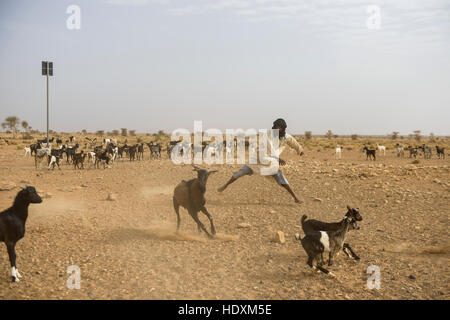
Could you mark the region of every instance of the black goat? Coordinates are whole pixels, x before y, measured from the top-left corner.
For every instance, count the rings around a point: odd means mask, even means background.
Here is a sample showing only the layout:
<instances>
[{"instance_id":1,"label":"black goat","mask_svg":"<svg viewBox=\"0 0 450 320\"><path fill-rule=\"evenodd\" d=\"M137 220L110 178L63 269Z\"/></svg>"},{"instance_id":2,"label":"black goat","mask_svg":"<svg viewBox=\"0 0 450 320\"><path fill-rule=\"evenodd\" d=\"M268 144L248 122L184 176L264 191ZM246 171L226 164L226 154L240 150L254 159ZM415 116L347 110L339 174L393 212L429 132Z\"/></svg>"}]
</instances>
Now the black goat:
<instances>
[{"instance_id":1,"label":"black goat","mask_svg":"<svg viewBox=\"0 0 450 320\"><path fill-rule=\"evenodd\" d=\"M129 158L131 162L132 161L136 160L137 146L139 145L135 144L137 145L132 146L131 145L128 149Z\"/></svg>"},{"instance_id":2,"label":"black goat","mask_svg":"<svg viewBox=\"0 0 450 320\"><path fill-rule=\"evenodd\" d=\"M365 151L366 155L366 160L371 159L375 161L376 159L376 150L374 149L370 149L366 146L364 146L363 150Z\"/></svg>"},{"instance_id":3,"label":"black goat","mask_svg":"<svg viewBox=\"0 0 450 320\"><path fill-rule=\"evenodd\" d=\"M324 264L323 253L329 252L329 260L328 265L332 266L332 260L343 248L346 235L350 228L354 229L358 228L356 221L353 218L345 216L343 220L342 220L338 229L334 231L315 231L309 232L300 240L302 245L308 256L307 264L314 269L318 269L324 273L334 276L333 274L326 269L322 267ZM316 265L313 265L315 261Z\"/></svg>"},{"instance_id":4,"label":"black goat","mask_svg":"<svg viewBox=\"0 0 450 320\"><path fill-rule=\"evenodd\" d=\"M347 218L351 218L357 221L362 221L362 217L359 211L359 208L352 208L347 205L348 210L344 217L344 219L339 222L331 223L323 222L318 220L312 219L306 220L308 216L303 215L301 219L302 228L305 234L312 232L321 231L335 231L339 229L343 223L343 220ZM356 260L360 260L359 256L354 252L348 243L343 243L343 250L351 259L352 257Z\"/></svg>"},{"instance_id":5,"label":"black goat","mask_svg":"<svg viewBox=\"0 0 450 320\"><path fill-rule=\"evenodd\" d=\"M88 154L85 154L83 150L79 153L74 154L72 158L73 160L74 169L84 169L84 162L87 155Z\"/></svg>"},{"instance_id":6,"label":"black goat","mask_svg":"<svg viewBox=\"0 0 450 320\"><path fill-rule=\"evenodd\" d=\"M441 147L436 146L436 150L438 159L441 159L441 154L442 156L442 158L445 159L445 148L443 147L439 148Z\"/></svg>"},{"instance_id":7,"label":"black goat","mask_svg":"<svg viewBox=\"0 0 450 320\"><path fill-rule=\"evenodd\" d=\"M137 145L137 160L144 160L144 143L140 143L142 144Z\"/></svg>"},{"instance_id":8,"label":"black goat","mask_svg":"<svg viewBox=\"0 0 450 320\"><path fill-rule=\"evenodd\" d=\"M69 162L77 152L79 148L79 144L78 143L73 147L69 147L65 148L66 158L67 156L66 162L69 163Z\"/></svg>"},{"instance_id":9,"label":"black goat","mask_svg":"<svg viewBox=\"0 0 450 320\"><path fill-rule=\"evenodd\" d=\"M37 193L34 187L30 186L27 186L20 191L16 196L12 207L0 213L0 240L6 244L8 254L11 266L11 277L13 282L18 281L21 276L16 266L16 256L15 247L17 242L25 236L25 225L28 215L28 207L30 203L41 203L42 199Z\"/></svg>"}]
</instances>

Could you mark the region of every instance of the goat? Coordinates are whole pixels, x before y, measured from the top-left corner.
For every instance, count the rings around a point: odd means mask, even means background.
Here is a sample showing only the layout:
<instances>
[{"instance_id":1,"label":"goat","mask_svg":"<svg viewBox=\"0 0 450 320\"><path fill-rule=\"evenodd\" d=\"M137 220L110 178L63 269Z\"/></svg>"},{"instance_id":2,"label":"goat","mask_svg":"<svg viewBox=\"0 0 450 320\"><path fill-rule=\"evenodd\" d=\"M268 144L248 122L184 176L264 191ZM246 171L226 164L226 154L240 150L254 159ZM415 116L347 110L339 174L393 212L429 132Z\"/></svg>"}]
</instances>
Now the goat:
<instances>
[{"instance_id":1,"label":"goat","mask_svg":"<svg viewBox=\"0 0 450 320\"><path fill-rule=\"evenodd\" d=\"M62 157L62 153L61 155L49 155L48 158L48 170L50 170L50 167L53 171L56 163L56 166L57 164L59 170L61 170L59 163Z\"/></svg>"},{"instance_id":2,"label":"goat","mask_svg":"<svg viewBox=\"0 0 450 320\"><path fill-rule=\"evenodd\" d=\"M367 145L366 147L365 145L363 149L365 151L366 155L366 160L371 159L375 161L376 159L376 150L374 149L368 149Z\"/></svg>"},{"instance_id":3,"label":"goat","mask_svg":"<svg viewBox=\"0 0 450 320\"><path fill-rule=\"evenodd\" d=\"M51 154L51 149L49 148L44 148L40 149L37 149L35 153L35 167L37 170L38 166L38 161L39 163L43 160L42 159L46 158L46 156L50 156Z\"/></svg>"},{"instance_id":4,"label":"goat","mask_svg":"<svg viewBox=\"0 0 450 320\"><path fill-rule=\"evenodd\" d=\"M413 157L414 155L414 158L417 158L418 152L418 148L416 147L413 148L412 146L408 146L407 150L409 151L409 158Z\"/></svg>"},{"instance_id":5,"label":"goat","mask_svg":"<svg viewBox=\"0 0 450 320\"><path fill-rule=\"evenodd\" d=\"M186 181L184 180L174 188L173 204L175 212L177 216L177 231L179 230L180 224L180 220L179 207L180 205L185 208L197 224L198 230L200 233L202 229L210 239L216 233L212 217L205 207L206 200L204 196L206 189L207 180L210 174L216 172L217 170L208 171L193 165L194 169L197 173L197 178ZM198 217L198 211L202 211L209 219L211 227L211 234L207 231L205 227Z\"/></svg>"},{"instance_id":6,"label":"goat","mask_svg":"<svg viewBox=\"0 0 450 320\"><path fill-rule=\"evenodd\" d=\"M137 146L139 145L135 144L137 145L131 146L128 148L129 157L130 161L132 161L136 160L136 158Z\"/></svg>"},{"instance_id":7,"label":"goat","mask_svg":"<svg viewBox=\"0 0 450 320\"><path fill-rule=\"evenodd\" d=\"M342 149L340 146L337 146L335 150L335 159L341 159Z\"/></svg>"},{"instance_id":8,"label":"goat","mask_svg":"<svg viewBox=\"0 0 450 320\"><path fill-rule=\"evenodd\" d=\"M87 153L86 155L83 150L79 153L77 153L73 155L73 161L74 169L84 169L84 161L86 157Z\"/></svg>"},{"instance_id":9,"label":"goat","mask_svg":"<svg viewBox=\"0 0 450 320\"><path fill-rule=\"evenodd\" d=\"M148 148L149 146L150 154L150 159L153 158L161 158L161 149L162 149L160 144L147 143Z\"/></svg>"},{"instance_id":10,"label":"goat","mask_svg":"<svg viewBox=\"0 0 450 320\"><path fill-rule=\"evenodd\" d=\"M93 148L95 145L97 138L95 138L91 139L87 137L84 138L88 141L89 141L91 147Z\"/></svg>"},{"instance_id":11,"label":"goat","mask_svg":"<svg viewBox=\"0 0 450 320\"><path fill-rule=\"evenodd\" d=\"M42 140L37 139L37 143L40 144L45 144L47 143L47 139L40 139ZM52 143L54 141L54 137L53 136L50 140L49 138L49 143Z\"/></svg>"},{"instance_id":12,"label":"goat","mask_svg":"<svg viewBox=\"0 0 450 320\"><path fill-rule=\"evenodd\" d=\"M91 162L90 167L93 165L95 165L95 162L96 156L95 152L91 152L93 151L89 152L88 153L88 158Z\"/></svg>"},{"instance_id":13,"label":"goat","mask_svg":"<svg viewBox=\"0 0 450 320\"><path fill-rule=\"evenodd\" d=\"M438 147L436 144L435 148L436 146L436 150L438 159L441 159L441 154L442 156L442 158L445 159L445 148L443 147Z\"/></svg>"},{"instance_id":14,"label":"goat","mask_svg":"<svg viewBox=\"0 0 450 320\"><path fill-rule=\"evenodd\" d=\"M386 154L386 147L384 146L382 146L377 143L377 148L380 154L382 153L380 152L383 152L383 156L387 155Z\"/></svg>"},{"instance_id":15,"label":"goat","mask_svg":"<svg viewBox=\"0 0 450 320\"><path fill-rule=\"evenodd\" d=\"M33 153L36 153L36 150L41 148L40 145L41 144L31 144L30 147L30 155L33 156Z\"/></svg>"},{"instance_id":16,"label":"goat","mask_svg":"<svg viewBox=\"0 0 450 320\"><path fill-rule=\"evenodd\" d=\"M17 242L25 236L25 225L28 215L28 207L30 203L41 203L42 199L37 193L34 187L28 186L21 189L16 196L14 201L13 206L0 213L0 240L6 244L8 254L11 266L11 277L13 282L19 281L22 276L20 274L16 266L16 256L15 247Z\"/></svg>"},{"instance_id":17,"label":"goat","mask_svg":"<svg viewBox=\"0 0 450 320\"><path fill-rule=\"evenodd\" d=\"M418 148L421 149L423 153L424 159L430 159L432 155L432 149L424 144Z\"/></svg>"},{"instance_id":18,"label":"goat","mask_svg":"<svg viewBox=\"0 0 450 320\"><path fill-rule=\"evenodd\" d=\"M313 231L309 232L300 240L302 245L308 256L307 264L312 268L317 269L322 272L329 275L334 276L334 275L326 269L322 267L324 263L323 256L323 252L329 252L328 266L332 266L332 260L343 248L346 235L350 228L354 229L358 229L358 226L355 220L351 217L345 216L336 230L332 231ZM317 265L313 265L315 261ZM320 262L318 261L320 256Z\"/></svg>"},{"instance_id":19,"label":"goat","mask_svg":"<svg viewBox=\"0 0 450 320\"><path fill-rule=\"evenodd\" d=\"M404 147L397 143L396 146L397 153L397 157L404 157Z\"/></svg>"},{"instance_id":20,"label":"goat","mask_svg":"<svg viewBox=\"0 0 450 320\"><path fill-rule=\"evenodd\" d=\"M79 144L78 143L73 147L71 147L65 148L66 156L67 157L66 162L69 163L71 159L73 162L73 157L77 152L79 148Z\"/></svg>"},{"instance_id":21,"label":"goat","mask_svg":"<svg viewBox=\"0 0 450 320\"><path fill-rule=\"evenodd\" d=\"M31 148L29 147L24 147L25 152L24 157L27 157L27 155L31 156Z\"/></svg>"},{"instance_id":22,"label":"goat","mask_svg":"<svg viewBox=\"0 0 450 320\"><path fill-rule=\"evenodd\" d=\"M99 169L99 165L101 161L103 164L104 170L107 164L108 166L111 159L111 155L109 152L105 151L100 151L95 153L95 161L94 166Z\"/></svg>"},{"instance_id":23,"label":"goat","mask_svg":"<svg viewBox=\"0 0 450 320\"><path fill-rule=\"evenodd\" d=\"M306 220L308 216L303 215L301 219L302 228L305 234L312 232L319 231L334 231L338 230L341 225L342 225L343 221L332 223L328 223L313 219ZM362 216L360 215L359 208L352 208L347 205L347 212L344 217L352 218L356 221L362 221ZM348 243L343 243L343 251L347 256L356 260L361 260L352 249Z\"/></svg>"},{"instance_id":24,"label":"goat","mask_svg":"<svg viewBox=\"0 0 450 320\"><path fill-rule=\"evenodd\" d=\"M142 144L137 145L137 160L145 160L143 159L144 149L144 143L140 143Z\"/></svg>"}]
</instances>

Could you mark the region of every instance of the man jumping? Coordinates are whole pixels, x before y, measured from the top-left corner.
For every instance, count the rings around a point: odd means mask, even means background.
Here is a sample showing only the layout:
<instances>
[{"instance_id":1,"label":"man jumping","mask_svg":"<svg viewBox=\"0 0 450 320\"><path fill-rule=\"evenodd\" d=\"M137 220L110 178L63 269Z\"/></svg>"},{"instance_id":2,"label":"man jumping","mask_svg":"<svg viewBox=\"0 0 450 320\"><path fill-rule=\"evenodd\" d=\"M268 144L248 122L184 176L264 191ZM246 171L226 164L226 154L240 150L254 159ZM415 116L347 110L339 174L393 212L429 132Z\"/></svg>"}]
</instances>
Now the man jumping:
<instances>
[{"instance_id":1,"label":"man jumping","mask_svg":"<svg viewBox=\"0 0 450 320\"><path fill-rule=\"evenodd\" d=\"M303 148L297 141L294 137L286 133L287 123L281 118L274 121L272 129L279 129L279 149L276 154L280 155L286 145L295 150L299 156L303 155ZM252 175L255 171L247 165L244 166L234 173L227 183L218 189L219 192L223 192L230 184L234 182L241 177L247 175ZM272 176L278 184L287 190L297 203L300 203L300 201L290 187L288 182L282 171L278 169L278 172ZM279 165L284 166L286 163L286 161L278 157Z\"/></svg>"}]
</instances>

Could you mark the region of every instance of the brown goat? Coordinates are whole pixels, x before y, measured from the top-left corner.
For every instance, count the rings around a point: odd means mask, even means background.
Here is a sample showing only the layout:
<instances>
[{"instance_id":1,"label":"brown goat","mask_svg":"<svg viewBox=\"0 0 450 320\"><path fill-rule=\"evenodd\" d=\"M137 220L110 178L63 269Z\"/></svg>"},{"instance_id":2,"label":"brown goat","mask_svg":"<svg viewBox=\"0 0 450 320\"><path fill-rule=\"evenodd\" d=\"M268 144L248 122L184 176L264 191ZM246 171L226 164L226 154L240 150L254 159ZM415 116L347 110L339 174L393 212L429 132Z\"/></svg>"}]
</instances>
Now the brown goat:
<instances>
[{"instance_id":1,"label":"brown goat","mask_svg":"<svg viewBox=\"0 0 450 320\"><path fill-rule=\"evenodd\" d=\"M198 217L198 212L201 211L208 217L211 225L211 232L214 236L216 233L212 217L205 207L206 200L204 194L206 191L206 183L209 175L217 170L210 171L200 168L194 165L194 169L197 173L197 178L186 181L184 180L174 188L173 204L177 217L177 231L179 230L180 222L179 205L185 208L197 224L198 230L200 233L202 229L210 239L213 236L208 232L203 224Z\"/></svg>"}]
</instances>

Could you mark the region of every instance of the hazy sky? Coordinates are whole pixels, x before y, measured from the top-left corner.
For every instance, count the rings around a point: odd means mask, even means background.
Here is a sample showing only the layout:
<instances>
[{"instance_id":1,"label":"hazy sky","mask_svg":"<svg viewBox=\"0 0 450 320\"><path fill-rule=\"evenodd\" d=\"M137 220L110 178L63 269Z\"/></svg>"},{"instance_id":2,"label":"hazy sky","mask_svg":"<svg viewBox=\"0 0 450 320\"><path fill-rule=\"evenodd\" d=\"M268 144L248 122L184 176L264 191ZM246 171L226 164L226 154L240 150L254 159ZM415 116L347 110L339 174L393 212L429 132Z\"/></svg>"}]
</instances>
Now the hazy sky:
<instances>
[{"instance_id":1,"label":"hazy sky","mask_svg":"<svg viewBox=\"0 0 450 320\"><path fill-rule=\"evenodd\" d=\"M8 115L16 115L42 131L45 127L45 78L41 74L41 60L54 61L55 76L50 79L51 130L62 131L135 129L139 132L171 131L176 128L186 128L193 131L193 120L203 120L203 128L268 128L276 117L284 117L288 123L288 132L299 133L309 130L316 134L323 134L329 129L338 134L386 134L393 131L409 134L414 130L430 133L450 135L450 0L387 0L383 1L327 0L93 0L84 1L0 0L0 122ZM66 12L68 5L78 5L81 10L81 30L68 30L66 22L70 15ZM377 5L380 9L380 30L367 28L368 5Z\"/></svg>"}]
</instances>

